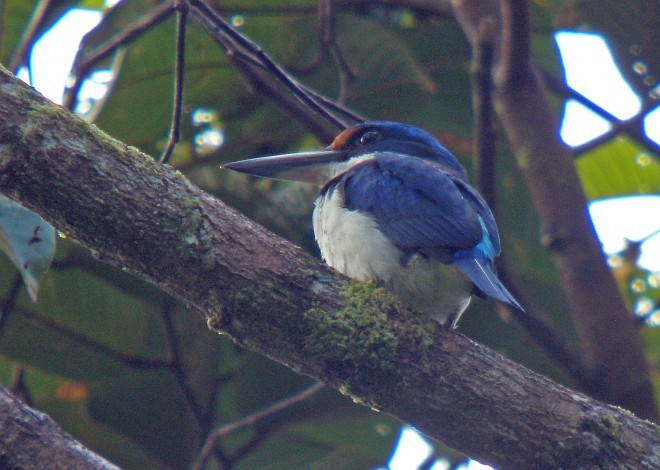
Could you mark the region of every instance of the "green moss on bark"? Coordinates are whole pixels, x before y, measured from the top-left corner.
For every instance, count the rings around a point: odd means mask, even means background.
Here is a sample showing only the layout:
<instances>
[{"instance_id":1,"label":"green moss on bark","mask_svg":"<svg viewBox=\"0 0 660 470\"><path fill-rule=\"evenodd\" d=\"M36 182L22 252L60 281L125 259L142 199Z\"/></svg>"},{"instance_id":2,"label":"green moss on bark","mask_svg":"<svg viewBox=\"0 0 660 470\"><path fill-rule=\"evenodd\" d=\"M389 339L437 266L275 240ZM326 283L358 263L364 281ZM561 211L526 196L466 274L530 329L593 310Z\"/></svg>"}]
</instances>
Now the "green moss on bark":
<instances>
[{"instance_id":1,"label":"green moss on bark","mask_svg":"<svg viewBox=\"0 0 660 470\"><path fill-rule=\"evenodd\" d=\"M318 309L310 309L303 315L310 332L305 341L304 348L307 353L321 362L342 391L362 403L370 404L369 394L376 390L396 384L400 379L399 373L402 362L401 351L412 346L413 353L421 357L432 343L432 334L437 324L429 318L406 309L394 295L371 282L361 283L351 282L340 285L344 307L335 314L330 314ZM396 311L408 313L403 318L395 315Z\"/></svg>"}]
</instances>

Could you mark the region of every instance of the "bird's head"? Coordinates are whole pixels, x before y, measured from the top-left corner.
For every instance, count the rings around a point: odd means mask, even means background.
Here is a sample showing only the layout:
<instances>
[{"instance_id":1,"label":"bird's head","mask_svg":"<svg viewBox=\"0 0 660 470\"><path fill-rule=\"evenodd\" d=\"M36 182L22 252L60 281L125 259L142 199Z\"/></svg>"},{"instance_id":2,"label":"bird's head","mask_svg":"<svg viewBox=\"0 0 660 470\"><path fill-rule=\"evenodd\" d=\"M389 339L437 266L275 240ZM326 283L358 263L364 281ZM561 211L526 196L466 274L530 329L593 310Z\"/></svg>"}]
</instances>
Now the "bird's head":
<instances>
[{"instance_id":1,"label":"bird's head","mask_svg":"<svg viewBox=\"0 0 660 470\"><path fill-rule=\"evenodd\" d=\"M271 156L239 161L227 164L222 167L245 173L270 178L305 182L321 185L377 152L392 152L432 161L456 176L465 179L465 171L453 155L428 133L410 125L384 121L372 121L355 125L341 132L325 150Z\"/></svg>"}]
</instances>

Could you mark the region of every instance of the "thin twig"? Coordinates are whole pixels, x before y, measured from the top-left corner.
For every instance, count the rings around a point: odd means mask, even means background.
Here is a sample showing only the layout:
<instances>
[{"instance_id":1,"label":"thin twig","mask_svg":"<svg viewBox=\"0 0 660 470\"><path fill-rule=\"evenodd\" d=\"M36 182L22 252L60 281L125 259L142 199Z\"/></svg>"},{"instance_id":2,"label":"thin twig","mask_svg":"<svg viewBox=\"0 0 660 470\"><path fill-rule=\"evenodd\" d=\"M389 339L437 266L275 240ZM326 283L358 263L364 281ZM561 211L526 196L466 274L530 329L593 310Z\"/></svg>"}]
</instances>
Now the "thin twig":
<instances>
[{"instance_id":1,"label":"thin twig","mask_svg":"<svg viewBox=\"0 0 660 470\"><path fill-rule=\"evenodd\" d=\"M478 33L478 38L473 52L472 91L474 121L473 148L474 184L494 212L496 207L495 173L496 169L495 160L496 148L492 107L492 99L493 85L492 81L494 26L494 19L487 17L480 22Z\"/></svg>"},{"instance_id":2,"label":"thin twig","mask_svg":"<svg viewBox=\"0 0 660 470\"><path fill-rule=\"evenodd\" d=\"M33 402L32 397L29 391L25 382L25 375L26 369L20 364L15 364L12 374L12 379L11 384L9 388L10 391L28 406L33 406Z\"/></svg>"},{"instance_id":3,"label":"thin twig","mask_svg":"<svg viewBox=\"0 0 660 470\"><path fill-rule=\"evenodd\" d=\"M642 109L637 115L630 119L625 121L618 118L603 108L569 86L564 82L545 69L538 68L544 81L552 91L559 93L565 98L574 100L605 119L612 125L611 129L604 134L583 145L573 148L574 157L578 157L585 152L597 147L610 140L619 134L624 133L645 145L656 152L660 152L660 145L652 139L650 139L644 129L644 119L649 111L658 105L657 103L646 100L643 103Z\"/></svg>"},{"instance_id":4,"label":"thin twig","mask_svg":"<svg viewBox=\"0 0 660 470\"><path fill-rule=\"evenodd\" d=\"M78 269L113 286L114 287L132 297L152 303L161 303L167 301L172 301L174 300L161 290L154 287L147 283L138 282L132 277L128 277L120 271L108 269L108 266L98 259L96 259L87 251L79 245L73 245L68 247L66 256L60 258L55 260L51 263L50 270L54 272L60 272L74 269Z\"/></svg>"},{"instance_id":5,"label":"thin twig","mask_svg":"<svg viewBox=\"0 0 660 470\"><path fill-rule=\"evenodd\" d=\"M210 426L210 418L207 413L203 410L195 395L193 390L189 387L181 358L180 349L177 334L174 326L172 314L172 306L169 304L164 304L161 311L166 334L166 339L170 360L173 365L173 368L177 382L184 396L198 423L203 435L206 435Z\"/></svg>"},{"instance_id":6,"label":"thin twig","mask_svg":"<svg viewBox=\"0 0 660 470\"><path fill-rule=\"evenodd\" d=\"M325 124L310 110L301 102L285 90L282 85L269 74L261 65L250 60L248 56L244 56L239 59L240 54L227 50L227 59L245 80L252 92L260 92L270 98L278 106L294 118L302 122L321 142L330 143L337 134L337 130L334 126ZM214 27L205 23L204 17L197 18L204 28L217 43L226 49L226 38L213 33Z\"/></svg>"},{"instance_id":7,"label":"thin twig","mask_svg":"<svg viewBox=\"0 0 660 470\"><path fill-rule=\"evenodd\" d=\"M27 67L31 84L33 82L30 62L29 58L33 44L37 39L37 35L41 30L43 23L51 8L56 2L53 0L40 0L35 7L31 17L25 30L22 35L16 50L8 67L12 72L16 72L18 68L24 65Z\"/></svg>"},{"instance_id":8,"label":"thin twig","mask_svg":"<svg viewBox=\"0 0 660 470\"><path fill-rule=\"evenodd\" d=\"M339 71L340 87L338 102L343 104L347 101L349 93L349 87L355 76L355 75L336 40L336 31L335 12L336 0L320 0L318 8L318 24L319 34L318 49L316 55L308 65L298 68L292 68L293 71L300 74L308 74L316 70L327 56L327 50L331 53Z\"/></svg>"},{"instance_id":9,"label":"thin twig","mask_svg":"<svg viewBox=\"0 0 660 470\"><path fill-rule=\"evenodd\" d=\"M184 78L185 56L185 43L186 29L188 10L188 3L184 0L175 0L175 7L177 14L176 40L174 90L173 107L171 125L167 144L165 149L159 159L159 163L167 163L175 145L180 141L180 126Z\"/></svg>"},{"instance_id":10,"label":"thin twig","mask_svg":"<svg viewBox=\"0 0 660 470\"><path fill-rule=\"evenodd\" d=\"M330 50L339 71L340 87L338 102L342 104L347 103L350 93L350 84L355 78L355 74L347 61L341 48L337 42L336 34L335 9L335 0L324 0L321 4L325 4L323 9L325 20L325 27L321 30L322 38L322 45Z\"/></svg>"},{"instance_id":11,"label":"thin twig","mask_svg":"<svg viewBox=\"0 0 660 470\"><path fill-rule=\"evenodd\" d=\"M216 449L219 442L222 438L230 434L246 428L260 423L277 413L304 401L312 397L325 387L321 382L314 384L293 396L289 397L255 413L233 422L227 424L213 431L207 438L193 467L196 470L202 470L211 453Z\"/></svg>"},{"instance_id":12,"label":"thin twig","mask_svg":"<svg viewBox=\"0 0 660 470\"><path fill-rule=\"evenodd\" d=\"M11 286L0 305L0 333L4 329L10 313L13 309L21 287L23 284L23 279L20 273L18 271L15 275Z\"/></svg>"},{"instance_id":13,"label":"thin twig","mask_svg":"<svg viewBox=\"0 0 660 470\"><path fill-rule=\"evenodd\" d=\"M256 429L247 441L241 444L239 448L233 451L229 457L231 463L238 462L248 454L256 449L267 439L277 431L278 427L262 427Z\"/></svg>"},{"instance_id":14,"label":"thin twig","mask_svg":"<svg viewBox=\"0 0 660 470\"><path fill-rule=\"evenodd\" d=\"M301 75L306 75L315 71L323 62L327 55L327 50L324 40L326 36L325 31L329 28L328 21L333 21L329 18L332 7L332 0L320 0L317 9L317 25L319 33L318 40L318 47L314 57L309 64L297 67L288 67L292 72Z\"/></svg>"},{"instance_id":15,"label":"thin twig","mask_svg":"<svg viewBox=\"0 0 660 470\"><path fill-rule=\"evenodd\" d=\"M126 44L165 19L174 11L175 7L173 2L166 2L153 8L151 12L128 26L118 34L89 52L79 51L78 55L74 63L74 67L72 71L75 76L73 83L66 91L63 102L63 106L71 111L74 107L76 98L84 81L94 66L117 51L118 48Z\"/></svg>"},{"instance_id":16,"label":"thin twig","mask_svg":"<svg viewBox=\"0 0 660 470\"><path fill-rule=\"evenodd\" d=\"M27 321L42 327L52 333L64 336L78 343L95 351L106 355L112 359L130 367L143 369L166 368L172 368L173 365L171 361L160 359L145 358L120 351L114 349L82 334L70 329L51 319L43 316L31 310L20 307L16 307L16 311ZM8 297L4 297L3 303L7 302Z\"/></svg>"},{"instance_id":17,"label":"thin twig","mask_svg":"<svg viewBox=\"0 0 660 470\"><path fill-rule=\"evenodd\" d=\"M432 449L431 453L417 466L417 470L430 470L435 467L439 460L437 459L445 457L442 455L438 455L438 449Z\"/></svg>"},{"instance_id":18,"label":"thin twig","mask_svg":"<svg viewBox=\"0 0 660 470\"><path fill-rule=\"evenodd\" d=\"M233 61L245 61L264 68L271 77L283 85L310 110L316 115L332 125L338 130L343 130L350 124L334 115L317 99L317 95L309 90L292 77L279 65L275 62L255 43L232 28L226 21L204 2L200 0L190 0L193 14L203 28L222 45L233 58ZM345 110L344 115L350 115L351 111Z\"/></svg>"}]
</instances>

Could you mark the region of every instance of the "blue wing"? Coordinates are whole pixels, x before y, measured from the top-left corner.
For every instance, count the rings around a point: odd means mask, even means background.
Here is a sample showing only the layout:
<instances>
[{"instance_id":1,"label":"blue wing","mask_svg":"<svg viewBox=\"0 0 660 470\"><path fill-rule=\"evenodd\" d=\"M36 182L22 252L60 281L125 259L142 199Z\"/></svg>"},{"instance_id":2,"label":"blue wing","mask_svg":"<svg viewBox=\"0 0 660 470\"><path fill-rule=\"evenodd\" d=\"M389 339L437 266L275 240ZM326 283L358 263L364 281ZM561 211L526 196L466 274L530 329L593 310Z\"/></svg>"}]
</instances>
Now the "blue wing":
<instances>
[{"instance_id":1,"label":"blue wing","mask_svg":"<svg viewBox=\"0 0 660 470\"><path fill-rule=\"evenodd\" d=\"M350 210L357 210L371 214L387 237L404 252L419 251L445 262L450 260L445 255L458 251L471 250L481 243L486 235L492 246L491 252L486 255L491 258L500 253L499 237L492 214L481 197L465 182L428 161L399 154L383 152L375 153L373 158L355 166L343 176L343 184L346 207ZM439 256L433 256L436 250Z\"/></svg>"},{"instance_id":2,"label":"blue wing","mask_svg":"<svg viewBox=\"0 0 660 470\"><path fill-rule=\"evenodd\" d=\"M406 254L419 253L445 263L454 263L469 277L481 292L520 308L514 298L498 280L493 270L492 259L500 253L500 241L493 215L481 196L463 180L430 161L389 152L377 152L371 158L353 167L341 179L347 209L360 211L370 214L375 220L384 234L400 249Z\"/></svg>"},{"instance_id":3,"label":"blue wing","mask_svg":"<svg viewBox=\"0 0 660 470\"><path fill-rule=\"evenodd\" d=\"M462 272L468 276L477 287L482 294L493 297L501 301L509 304L524 312L522 307L496 276L491 261L477 258L465 257L455 259L454 263L460 268Z\"/></svg>"}]
</instances>

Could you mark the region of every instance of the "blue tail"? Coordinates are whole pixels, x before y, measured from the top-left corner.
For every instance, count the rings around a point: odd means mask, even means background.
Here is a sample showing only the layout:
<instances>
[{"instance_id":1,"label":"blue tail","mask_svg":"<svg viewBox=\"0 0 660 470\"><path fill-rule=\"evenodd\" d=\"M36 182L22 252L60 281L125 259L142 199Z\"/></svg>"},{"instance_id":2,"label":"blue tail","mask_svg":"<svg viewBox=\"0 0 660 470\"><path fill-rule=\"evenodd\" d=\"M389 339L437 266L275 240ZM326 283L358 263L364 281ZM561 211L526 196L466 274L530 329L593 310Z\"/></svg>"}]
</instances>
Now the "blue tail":
<instances>
[{"instance_id":1,"label":"blue tail","mask_svg":"<svg viewBox=\"0 0 660 470\"><path fill-rule=\"evenodd\" d=\"M510 292L504 286L496 276L492 269L490 261L484 260L480 260L466 257L453 260L456 266L460 268L476 286L483 293L505 303L509 304L523 312L524 310Z\"/></svg>"}]
</instances>

